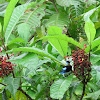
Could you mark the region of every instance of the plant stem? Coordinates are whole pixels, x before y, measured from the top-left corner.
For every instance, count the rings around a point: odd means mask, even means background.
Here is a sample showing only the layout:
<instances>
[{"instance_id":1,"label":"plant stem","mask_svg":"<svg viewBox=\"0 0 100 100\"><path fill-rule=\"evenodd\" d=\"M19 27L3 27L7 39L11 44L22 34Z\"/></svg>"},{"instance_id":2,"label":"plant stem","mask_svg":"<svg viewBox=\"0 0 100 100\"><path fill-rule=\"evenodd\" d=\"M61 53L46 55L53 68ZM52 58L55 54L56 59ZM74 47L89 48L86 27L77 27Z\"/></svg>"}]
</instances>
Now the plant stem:
<instances>
[{"instance_id":1,"label":"plant stem","mask_svg":"<svg viewBox=\"0 0 100 100\"><path fill-rule=\"evenodd\" d=\"M82 83L83 83L83 90L80 100L82 100L83 97L85 93L85 87L86 83L85 82L85 78Z\"/></svg>"}]
</instances>

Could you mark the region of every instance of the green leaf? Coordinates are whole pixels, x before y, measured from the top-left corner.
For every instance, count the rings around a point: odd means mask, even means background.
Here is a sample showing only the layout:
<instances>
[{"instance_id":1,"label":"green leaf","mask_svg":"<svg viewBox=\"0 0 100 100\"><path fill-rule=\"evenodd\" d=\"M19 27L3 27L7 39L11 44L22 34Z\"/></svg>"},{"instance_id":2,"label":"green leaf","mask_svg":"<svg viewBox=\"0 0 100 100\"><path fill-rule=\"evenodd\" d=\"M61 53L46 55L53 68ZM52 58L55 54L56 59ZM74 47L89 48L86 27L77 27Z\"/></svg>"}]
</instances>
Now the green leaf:
<instances>
[{"instance_id":1,"label":"green leaf","mask_svg":"<svg viewBox=\"0 0 100 100\"><path fill-rule=\"evenodd\" d=\"M75 0L56 0L57 4L59 4L61 6L65 6L69 7L71 5L77 5L75 6L80 5L80 1L79 3L80 0L79 1Z\"/></svg>"},{"instance_id":2,"label":"green leaf","mask_svg":"<svg viewBox=\"0 0 100 100\"><path fill-rule=\"evenodd\" d=\"M66 92L70 85L72 81L73 75L70 75L68 78L64 79L60 79L56 81L51 85L50 90L50 94L51 98L58 99L62 99L65 92Z\"/></svg>"},{"instance_id":3,"label":"green leaf","mask_svg":"<svg viewBox=\"0 0 100 100\"><path fill-rule=\"evenodd\" d=\"M83 97L86 98L92 98L92 100L97 100L100 95L100 90L90 93L88 93L87 96Z\"/></svg>"},{"instance_id":4,"label":"green leaf","mask_svg":"<svg viewBox=\"0 0 100 100\"><path fill-rule=\"evenodd\" d=\"M11 16L16 4L19 0L11 0L9 4L6 9L6 12L4 18L4 31L5 31L9 22Z\"/></svg>"},{"instance_id":5,"label":"green leaf","mask_svg":"<svg viewBox=\"0 0 100 100\"><path fill-rule=\"evenodd\" d=\"M91 49L95 48L96 46L100 45L100 37L97 38L92 42L91 47ZM89 44L89 47L88 45L86 49L85 47L85 51L88 52L89 52L90 46Z\"/></svg>"},{"instance_id":6,"label":"green leaf","mask_svg":"<svg viewBox=\"0 0 100 100\"><path fill-rule=\"evenodd\" d=\"M19 86L19 83L20 79L18 78L6 77L5 76L4 81L7 85L7 88L12 95L13 95L13 96L15 100L15 95Z\"/></svg>"},{"instance_id":7,"label":"green leaf","mask_svg":"<svg viewBox=\"0 0 100 100\"><path fill-rule=\"evenodd\" d=\"M20 18L19 23L27 23L31 28L35 28L40 26L42 17L45 15L45 9L46 5L44 4L42 4L38 6L35 8L34 6L34 10L29 12L24 13L24 15Z\"/></svg>"},{"instance_id":8,"label":"green leaf","mask_svg":"<svg viewBox=\"0 0 100 100\"><path fill-rule=\"evenodd\" d=\"M23 54L19 56L14 58L11 60L10 61L15 63L19 65L21 65L31 70L32 71L34 71L34 68L36 70L38 63L39 59L36 54L30 53L26 54Z\"/></svg>"},{"instance_id":9,"label":"green leaf","mask_svg":"<svg viewBox=\"0 0 100 100\"><path fill-rule=\"evenodd\" d=\"M67 55L68 43L68 42L60 39L56 37L57 38L49 38L48 40L57 50L61 55L63 57ZM57 35L63 35L62 32L63 31L59 28L54 26L50 26L52 27L49 27L48 32L49 37L50 36Z\"/></svg>"},{"instance_id":10,"label":"green leaf","mask_svg":"<svg viewBox=\"0 0 100 100\"><path fill-rule=\"evenodd\" d=\"M100 45L99 45L95 52L99 50L100 50Z\"/></svg>"},{"instance_id":11,"label":"green leaf","mask_svg":"<svg viewBox=\"0 0 100 100\"><path fill-rule=\"evenodd\" d=\"M24 4L24 5L19 6L15 8L10 19L10 20L6 29L5 36L6 46L8 41L8 40L12 31L20 18L24 13L27 8L28 4Z\"/></svg>"},{"instance_id":12,"label":"green leaf","mask_svg":"<svg viewBox=\"0 0 100 100\"><path fill-rule=\"evenodd\" d=\"M63 12L58 12L60 13L57 13L51 16L47 22L46 25L46 27L52 26L56 26L63 29L65 25L68 25L69 21L68 15L67 14Z\"/></svg>"},{"instance_id":13,"label":"green leaf","mask_svg":"<svg viewBox=\"0 0 100 100\"><path fill-rule=\"evenodd\" d=\"M28 41L30 32L30 26L26 23L22 23L18 25L18 33L20 37L21 38L26 41Z\"/></svg>"},{"instance_id":14,"label":"green leaf","mask_svg":"<svg viewBox=\"0 0 100 100\"><path fill-rule=\"evenodd\" d=\"M92 54L90 58L90 60L92 64L93 65L100 60L100 55L98 55Z\"/></svg>"},{"instance_id":15,"label":"green leaf","mask_svg":"<svg viewBox=\"0 0 100 100\"><path fill-rule=\"evenodd\" d=\"M6 52L9 52L20 51L33 52L37 54L39 54L43 56L45 56L49 58L50 58L58 63L63 64L61 65L65 65L60 62L60 61L50 54L44 51L34 47L21 47L19 48L15 48L9 51Z\"/></svg>"},{"instance_id":16,"label":"green leaf","mask_svg":"<svg viewBox=\"0 0 100 100\"><path fill-rule=\"evenodd\" d=\"M7 46L12 44L15 43L29 43L24 40L20 38L16 38L14 39L11 41L9 41L11 42L7 44Z\"/></svg>"},{"instance_id":17,"label":"green leaf","mask_svg":"<svg viewBox=\"0 0 100 100\"><path fill-rule=\"evenodd\" d=\"M87 36L88 40L88 42L91 46L93 40L94 40L96 32L93 22L89 19L85 22L85 32Z\"/></svg>"},{"instance_id":18,"label":"green leaf","mask_svg":"<svg viewBox=\"0 0 100 100\"><path fill-rule=\"evenodd\" d=\"M21 91L17 91L17 92L15 96L16 100L27 100L28 99L25 94L24 95Z\"/></svg>"},{"instance_id":19,"label":"green leaf","mask_svg":"<svg viewBox=\"0 0 100 100\"><path fill-rule=\"evenodd\" d=\"M66 41L73 44L82 49L81 45L76 41L72 38L67 36L64 34L60 35L56 35L52 36L46 36L39 39L38 40L46 39L53 38L55 39L56 38L60 40L62 40L66 42ZM36 39L35 43L37 41Z\"/></svg>"}]
</instances>

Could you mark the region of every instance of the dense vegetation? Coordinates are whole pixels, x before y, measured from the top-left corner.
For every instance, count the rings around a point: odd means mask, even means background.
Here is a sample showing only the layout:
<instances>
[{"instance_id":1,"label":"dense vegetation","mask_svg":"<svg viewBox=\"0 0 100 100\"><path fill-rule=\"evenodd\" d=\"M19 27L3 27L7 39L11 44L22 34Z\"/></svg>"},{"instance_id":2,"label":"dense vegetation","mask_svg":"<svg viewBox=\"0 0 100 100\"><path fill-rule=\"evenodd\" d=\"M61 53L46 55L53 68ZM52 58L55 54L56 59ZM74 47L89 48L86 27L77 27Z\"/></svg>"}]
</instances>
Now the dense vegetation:
<instances>
[{"instance_id":1,"label":"dense vegetation","mask_svg":"<svg viewBox=\"0 0 100 100\"><path fill-rule=\"evenodd\" d=\"M0 100L59 100L100 100L100 41L100 0L0 0ZM65 74L65 78L63 75L59 75L60 70L66 65L66 61L70 61L72 68L73 66L73 71Z\"/></svg>"}]
</instances>

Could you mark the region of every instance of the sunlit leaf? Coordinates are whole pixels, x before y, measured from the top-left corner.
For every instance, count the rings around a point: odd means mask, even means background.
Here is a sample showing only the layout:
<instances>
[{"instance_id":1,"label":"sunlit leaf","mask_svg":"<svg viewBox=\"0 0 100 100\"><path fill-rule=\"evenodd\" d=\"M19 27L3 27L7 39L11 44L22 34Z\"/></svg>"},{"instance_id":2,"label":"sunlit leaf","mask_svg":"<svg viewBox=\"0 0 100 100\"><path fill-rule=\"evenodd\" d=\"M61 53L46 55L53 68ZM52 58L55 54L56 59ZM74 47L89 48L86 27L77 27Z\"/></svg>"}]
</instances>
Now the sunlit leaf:
<instances>
[{"instance_id":1,"label":"sunlit leaf","mask_svg":"<svg viewBox=\"0 0 100 100\"><path fill-rule=\"evenodd\" d=\"M61 55L63 57L67 55L68 43L68 42L60 39L56 37L57 38L49 38L48 40L58 51ZM53 26L51 26L48 30L48 35L51 36L58 35L62 35L63 37L62 30L60 28Z\"/></svg>"},{"instance_id":2,"label":"sunlit leaf","mask_svg":"<svg viewBox=\"0 0 100 100\"><path fill-rule=\"evenodd\" d=\"M85 22L85 32L87 36L88 40L88 42L91 46L93 40L94 40L96 32L93 22L89 19Z\"/></svg>"},{"instance_id":3,"label":"sunlit leaf","mask_svg":"<svg viewBox=\"0 0 100 100\"><path fill-rule=\"evenodd\" d=\"M19 0L10 0L10 2L6 9L6 12L4 18L4 31L5 31L9 22L10 18L12 14L16 4Z\"/></svg>"},{"instance_id":4,"label":"sunlit leaf","mask_svg":"<svg viewBox=\"0 0 100 100\"><path fill-rule=\"evenodd\" d=\"M24 12L27 8L28 4L23 4L25 5L21 5L15 8L11 16L10 20L6 29L5 36L6 46L8 41L8 40L12 31L20 18L24 13Z\"/></svg>"}]
</instances>

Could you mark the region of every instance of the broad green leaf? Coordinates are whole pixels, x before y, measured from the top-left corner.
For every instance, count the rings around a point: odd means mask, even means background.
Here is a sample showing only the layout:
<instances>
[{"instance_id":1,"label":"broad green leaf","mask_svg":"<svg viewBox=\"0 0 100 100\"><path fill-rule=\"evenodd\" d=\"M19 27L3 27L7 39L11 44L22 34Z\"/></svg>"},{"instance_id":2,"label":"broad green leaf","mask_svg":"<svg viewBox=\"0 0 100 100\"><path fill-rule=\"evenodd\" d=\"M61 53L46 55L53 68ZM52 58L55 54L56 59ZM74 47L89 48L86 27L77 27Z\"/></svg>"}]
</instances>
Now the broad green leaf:
<instances>
[{"instance_id":1,"label":"broad green leaf","mask_svg":"<svg viewBox=\"0 0 100 100\"><path fill-rule=\"evenodd\" d=\"M65 6L69 7L71 5L77 5L75 6L80 5L80 1L79 3L80 0L79 1L75 0L56 0L57 4L59 4L61 6Z\"/></svg>"},{"instance_id":2,"label":"broad green leaf","mask_svg":"<svg viewBox=\"0 0 100 100\"><path fill-rule=\"evenodd\" d=\"M72 81L73 75L70 75L68 78L64 79L60 79L56 81L51 85L50 90L50 94L51 98L56 99L62 99L64 94L68 89Z\"/></svg>"},{"instance_id":3,"label":"broad green leaf","mask_svg":"<svg viewBox=\"0 0 100 100\"><path fill-rule=\"evenodd\" d=\"M21 92L22 91L17 91L17 92L15 96L16 100L27 100L27 99L26 95Z\"/></svg>"},{"instance_id":4,"label":"broad green leaf","mask_svg":"<svg viewBox=\"0 0 100 100\"><path fill-rule=\"evenodd\" d=\"M99 50L100 50L100 45L99 45L95 52Z\"/></svg>"},{"instance_id":5,"label":"broad green leaf","mask_svg":"<svg viewBox=\"0 0 100 100\"><path fill-rule=\"evenodd\" d=\"M88 42L91 46L93 40L94 40L96 32L93 22L89 19L85 22L85 32L87 36L88 40Z\"/></svg>"},{"instance_id":6,"label":"broad green leaf","mask_svg":"<svg viewBox=\"0 0 100 100\"><path fill-rule=\"evenodd\" d=\"M15 100L15 95L19 86L19 83L20 79L18 78L6 77L4 80L4 81L7 85L7 88L12 95L13 95L13 96Z\"/></svg>"},{"instance_id":7,"label":"broad green leaf","mask_svg":"<svg viewBox=\"0 0 100 100\"><path fill-rule=\"evenodd\" d=\"M48 40L57 50L61 55L63 57L67 55L68 43L68 42L60 39L56 37L57 38L49 38ZM60 28L54 26L51 26L50 28L49 26L48 33L49 36L59 35L63 36L62 31Z\"/></svg>"},{"instance_id":8,"label":"broad green leaf","mask_svg":"<svg viewBox=\"0 0 100 100\"><path fill-rule=\"evenodd\" d=\"M15 98L17 100L28 100L28 99L25 94L23 94L19 89L16 93ZM9 100L13 100L13 96L12 95L10 99L9 97Z\"/></svg>"},{"instance_id":9,"label":"broad green leaf","mask_svg":"<svg viewBox=\"0 0 100 100\"><path fill-rule=\"evenodd\" d=\"M11 62L13 62L19 65L21 65L31 70L32 71L36 70L38 63L39 59L37 55L33 53L27 53L29 54L21 55L12 59Z\"/></svg>"},{"instance_id":10,"label":"broad green leaf","mask_svg":"<svg viewBox=\"0 0 100 100\"><path fill-rule=\"evenodd\" d=\"M100 95L100 90L90 93L88 93L87 96L83 97L86 98L91 98L93 100L97 100Z\"/></svg>"},{"instance_id":11,"label":"broad green leaf","mask_svg":"<svg viewBox=\"0 0 100 100\"><path fill-rule=\"evenodd\" d=\"M19 37L26 41L28 41L30 32L30 26L26 23L22 23L18 25L18 31Z\"/></svg>"},{"instance_id":12,"label":"broad green leaf","mask_svg":"<svg viewBox=\"0 0 100 100\"><path fill-rule=\"evenodd\" d=\"M11 41L9 41L11 42L7 44L7 46L12 44L15 43L29 43L24 40L20 38L16 38L14 39Z\"/></svg>"},{"instance_id":13,"label":"broad green leaf","mask_svg":"<svg viewBox=\"0 0 100 100\"><path fill-rule=\"evenodd\" d=\"M62 40L66 42L66 41L73 44L82 49L81 45L76 41L72 38L67 36L64 34L62 35L58 35L50 36L46 36L39 39L39 40L52 38L55 39L56 38L60 40ZM36 39L35 43L37 41Z\"/></svg>"},{"instance_id":14,"label":"broad green leaf","mask_svg":"<svg viewBox=\"0 0 100 100\"><path fill-rule=\"evenodd\" d=\"M6 12L4 18L4 31L5 31L9 22L11 16L16 4L19 0L11 0L9 4L6 9Z\"/></svg>"},{"instance_id":15,"label":"broad green leaf","mask_svg":"<svg viewBox=\"0 0 100 100\"><path fill-rule=\"evenodd\" d=\"M51 16L47 22L46 25L46 27L52 26L56 26L63 29L65 25L68 25L69 21L68 15L67 14L63 12L58 12L60 13L57 13Z\"/></svg>"},{"instance_id":16,"label":"broad green leaf","mask_svg":"<svg viewBox=\"0 0 100 100\"><path fill-rule=\"evenodd\" d=\"M90 60L92 64L93 65L100 60L100 55L98 55L92 54L90 58Z\"/></svg>"},{"instance_id":17,"label":"broad green leaf","mask_svg":"<svg viewBox=\"0 0 100 100\"><path fill-rule=\"evenodd\" d=\"M8 40L12 31L20 18L24 13L27 8L28 4L23 4L25 5L21 5L15 8L13 12L7 27L6 30L5 34L5 38L6 46L8 41Z\"/></svg>"},{"instance_id":18,"label":"broad green leaf","mask_svg":"<svg viewBox=\"0 0 100 100\"><path fill-rule=\"evenodd\" d=\"M97 38L92 42L91 47L91 49L95 48L96 46L100 45L100 37ZM89 44L89 47L88 45L86 49L85 47L85 51L88 52L89 52L90 46Z\"/></svg>"},{"instance_id":19,"label":"broad green leaf","mask_svg":"<svg viewBox=\"0 0 100 100\"><path fill-rule=\"evenodd\" d=\"M20 51L33 52L37 54L39 54L43 56L45 56L49 58L50 58L58 63L63 64L61 65L65 65L60 62L60 61L50 54L44 51L34 47L21 47L19 48L15 48L9 51L6 52L9 52Z\"/></svg>"},{"instance_id":20,"label":"broad green leaf","mask_svg":"<svg viewBox=\"0 0 100 100\"><path fill-rule=\"evenodd\" d=\"M40 4L38 7L37 5L35 9L35 6L33 11L31 11L24 13L24 15L20 18L19 23L27 23L31 28L35 28L40 26L42 17L45 15L45 9L46 5L43 3L44 4Z\"/></svg>"}]
</instances>

